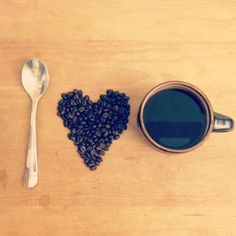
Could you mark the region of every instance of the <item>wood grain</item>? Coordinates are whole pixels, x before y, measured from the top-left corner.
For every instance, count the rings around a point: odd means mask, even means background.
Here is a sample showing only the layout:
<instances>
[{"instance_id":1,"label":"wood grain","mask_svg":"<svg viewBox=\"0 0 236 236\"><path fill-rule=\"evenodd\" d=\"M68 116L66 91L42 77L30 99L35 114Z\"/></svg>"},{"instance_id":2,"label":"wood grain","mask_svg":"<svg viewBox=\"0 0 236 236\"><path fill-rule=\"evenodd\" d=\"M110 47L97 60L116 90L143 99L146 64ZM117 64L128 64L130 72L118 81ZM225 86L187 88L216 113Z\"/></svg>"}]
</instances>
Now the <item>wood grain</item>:
<instances>
[{"instance_id":1,"label":"wood grain","mask_svg":"<svg viewBox=\"0 0 236 236\"><path fill-rule=\"evenodd\" d=\"M236 2L229 0L98 0L59 0L0 0L0 95L0 232L0 236L85 236L89 235L108 236L137 236L141 235L154 236L236 236L236 133L212 134L209 139L202 147L190 153L176 156L157 152L147 145L136 126L137 111L142 98L153 86L168 80L184 80L197 86L207 94L215 110L236 118ZM56 106L61 93L74 88L80 88L94 100L108 88L118 89L127 93L131 98L132 112L128 131L115 143L107 154L103 163L96 172L89 172L78 156L72 143L66 139L67 130L62 126L62 122L56 115ZM21 86L20 73L24 61L32 57L41 58L48 66L51 80L48 91L40 102L38 113L38 148L40 175L40 183L35 189L27 190L22 185L22 177L26 155L30 108L30 100Z\"/></svg>"}]
</instances>

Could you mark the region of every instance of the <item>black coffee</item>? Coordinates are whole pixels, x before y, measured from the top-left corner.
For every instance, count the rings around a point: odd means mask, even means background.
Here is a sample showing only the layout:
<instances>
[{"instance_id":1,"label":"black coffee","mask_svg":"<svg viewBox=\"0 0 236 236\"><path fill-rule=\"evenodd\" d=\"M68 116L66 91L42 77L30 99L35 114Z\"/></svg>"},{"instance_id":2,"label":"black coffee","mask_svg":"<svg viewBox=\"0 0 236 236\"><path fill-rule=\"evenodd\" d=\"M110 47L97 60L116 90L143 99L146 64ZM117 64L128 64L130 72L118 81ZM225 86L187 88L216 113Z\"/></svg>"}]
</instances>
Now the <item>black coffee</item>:
<instances>
[{"instance_id":1,"label":"black coffee","mask_svg":"<svg viewBox=\"0 0 236 236\"><path fill-rule=\"evenodd\" d=\"M155 142L162 146L170 149L181 150L193 147L195 145L200 142L204 135L209 125L207 120L208 112L200 99L193 92L187 91L183 89L176 89L166 89L159 92L153 95L147 102L144 108L143 119L145 127L148 133Z\"/></svg>"}]
</instances>

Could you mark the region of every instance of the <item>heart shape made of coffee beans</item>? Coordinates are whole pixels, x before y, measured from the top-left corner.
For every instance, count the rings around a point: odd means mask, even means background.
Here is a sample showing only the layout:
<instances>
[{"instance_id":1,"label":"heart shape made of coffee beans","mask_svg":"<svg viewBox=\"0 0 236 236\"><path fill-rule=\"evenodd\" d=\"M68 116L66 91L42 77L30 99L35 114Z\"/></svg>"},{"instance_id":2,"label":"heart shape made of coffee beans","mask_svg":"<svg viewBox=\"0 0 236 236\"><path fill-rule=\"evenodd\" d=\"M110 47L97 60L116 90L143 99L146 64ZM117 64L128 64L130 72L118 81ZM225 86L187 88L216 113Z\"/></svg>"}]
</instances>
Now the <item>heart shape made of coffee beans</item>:
<instances>
[{"instance_id":1,"label":"heart shape made of coffee beans","mask_svg":"<svg viewBox=\"0 0 236 236\"><path fill-rule=\"evenodd\" d=\"M113 140L117 140L123 131L127 129L128 120L130 113L130 106L128 102L129 98L126 94L111 90L107 90L105 95L101 95L98 101L94 103L90 100L89 96L83 96L83 92L76 89L70 92L62 94L62 98L58 103L58 115L63 119L63 123L65 127L69 128L68 138L73 141L77 148L78 152L86 165L92 170L95 170L102 160L102 157L111 145Z\"/></svg>"}]
</instances>

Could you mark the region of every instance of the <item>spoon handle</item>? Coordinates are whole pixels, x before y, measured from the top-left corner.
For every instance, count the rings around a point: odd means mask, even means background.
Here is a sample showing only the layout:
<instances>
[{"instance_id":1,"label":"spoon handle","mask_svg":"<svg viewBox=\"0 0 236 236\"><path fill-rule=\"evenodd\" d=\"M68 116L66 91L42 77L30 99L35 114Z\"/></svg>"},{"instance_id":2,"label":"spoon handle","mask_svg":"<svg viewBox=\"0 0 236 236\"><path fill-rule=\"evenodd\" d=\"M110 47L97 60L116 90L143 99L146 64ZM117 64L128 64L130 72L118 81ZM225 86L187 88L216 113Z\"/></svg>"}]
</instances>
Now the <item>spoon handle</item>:
<instances>
[{"instance_id":1,"label":"spoon handle","mask_svg":"<svg viewBox=\"0 0 236 236\"><path fill-rule=\"evenodd\" d=\"M36 135L36 121L37 101L32 101L31 121L30 122L30 131L28 148L26 164L24 178L24 183L25 187L30 188L34 187L37 184L38 180L38 171L37 154Z\"/></svg>"}]
</instances>

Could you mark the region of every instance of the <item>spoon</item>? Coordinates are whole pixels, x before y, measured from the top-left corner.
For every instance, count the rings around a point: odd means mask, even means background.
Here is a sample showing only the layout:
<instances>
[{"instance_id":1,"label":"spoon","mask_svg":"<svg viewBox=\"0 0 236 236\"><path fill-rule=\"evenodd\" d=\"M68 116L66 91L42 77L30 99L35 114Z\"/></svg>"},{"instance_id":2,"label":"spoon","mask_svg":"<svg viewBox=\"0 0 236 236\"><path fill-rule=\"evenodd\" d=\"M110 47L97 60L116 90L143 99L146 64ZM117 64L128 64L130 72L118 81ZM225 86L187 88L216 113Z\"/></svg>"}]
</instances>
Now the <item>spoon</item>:
<instances>
[{"instance_id":1,"label":"spoon","mask_svg":"<svg viewBox=\"0 0 236 236\"><path fill-rule=\"evenodd\" d=\"M31 98L32 102L32 106L30 126L29 142L28 145L27 157L24 176L24 185L29 188L33 187L37 184L38 180L38 169L37 156L36 133L36 119L37 105L39 100L45 92L48 86L49 80L49 75L46 67L44 63L37 59L31 59L24 63L21 76L23 87Z\"/></svg>"}]
</instances>

